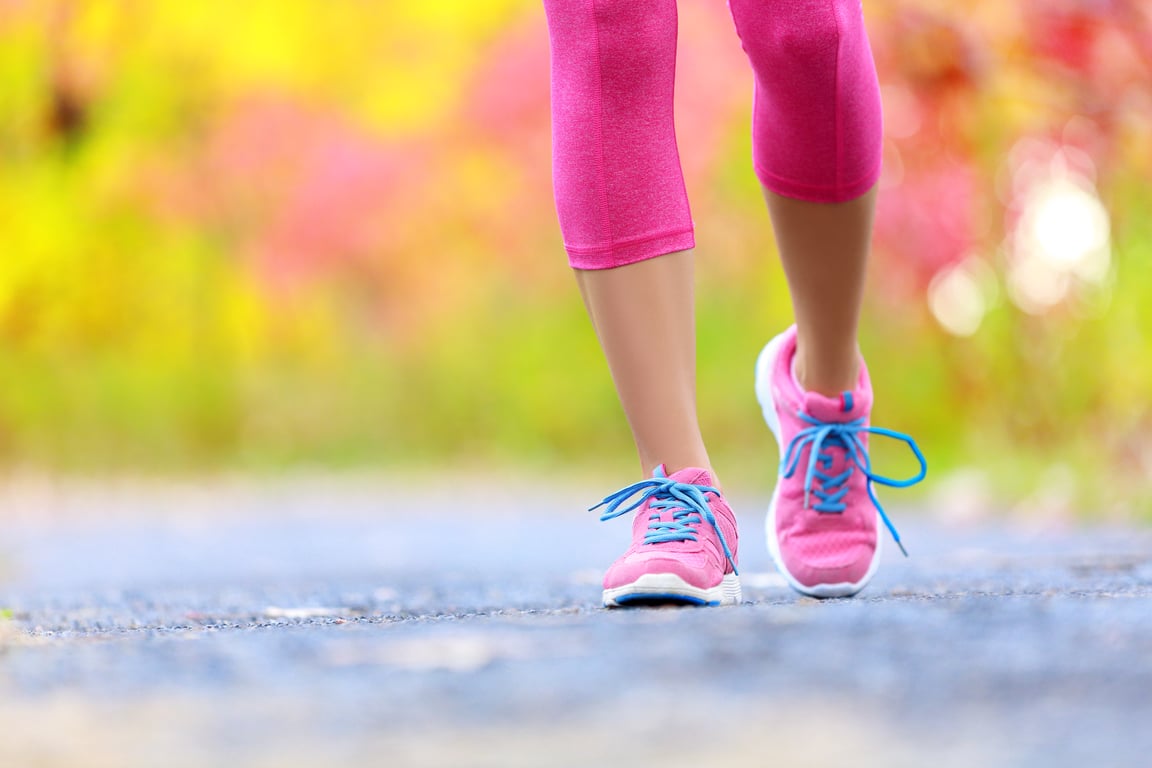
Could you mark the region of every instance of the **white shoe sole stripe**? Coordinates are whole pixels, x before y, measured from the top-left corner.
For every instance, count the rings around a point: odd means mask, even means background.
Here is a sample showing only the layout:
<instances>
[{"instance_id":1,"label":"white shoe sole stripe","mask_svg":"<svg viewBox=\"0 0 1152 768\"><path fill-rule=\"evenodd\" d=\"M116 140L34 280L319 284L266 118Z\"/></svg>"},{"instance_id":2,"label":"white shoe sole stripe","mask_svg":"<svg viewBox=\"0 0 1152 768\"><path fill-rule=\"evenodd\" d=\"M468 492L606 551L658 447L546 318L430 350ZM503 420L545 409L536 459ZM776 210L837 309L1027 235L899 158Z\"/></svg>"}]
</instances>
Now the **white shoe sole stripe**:
<instances>
[{"instance_id":1,"label":"white shoe sole stripe","mask_svg":"<svg viewBox=\"0 0 1152 768\"><path fill-rule=\"evenodd\" d=\"M742 592L738 576L734 574L725 575L720 584L715 587L703 589L691 585L675 574L662 573L642 574L631 584L603 590L603 602L606 607L616 607L628 602L628 599L639 600L649 597L659 598L664 596L679 597L708 604L726 605L739 603L742 599Z\"/></svg>"}]
</instances>

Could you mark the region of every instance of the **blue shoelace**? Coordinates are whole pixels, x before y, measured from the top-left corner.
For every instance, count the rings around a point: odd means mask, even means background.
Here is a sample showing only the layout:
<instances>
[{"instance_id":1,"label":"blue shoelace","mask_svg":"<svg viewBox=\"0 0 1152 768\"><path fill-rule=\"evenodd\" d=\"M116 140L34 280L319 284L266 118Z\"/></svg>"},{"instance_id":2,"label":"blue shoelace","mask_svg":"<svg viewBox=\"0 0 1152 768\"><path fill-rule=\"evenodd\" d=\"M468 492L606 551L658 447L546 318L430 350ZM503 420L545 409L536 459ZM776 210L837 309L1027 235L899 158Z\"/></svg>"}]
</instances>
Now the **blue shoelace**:
<instances>
[{"instance_id":1,"label":"blue shoelace","mask_svg":"<svg viewBox=\"0 0 1152 768\"><path fill-rule=\"evenodd\" d=\"M632 484L610 495L588 510L593 511L602 506L607 507L600 515L600 521L607 521L626 514L637 509L650 499L649 508L652 512L643 544L683 541L698 541L696 526L706 520L716 532L725 555L734 572L738 573L731 551L705 496L706 493L720 494L715 487L681 483L668 478L658 468L655 476ZM664 511L672 512L672 521L661 520ZM625 506L626 502L638 493L639 497Z\"/></svg>"},{"instance_id":2,"label":"blue shoelace","mask_svg":"<svg viewBox=\"0 0 1152 768\"><path fill-rule=\"evenodd\" d=\"M874 483L896 488L908 487L919 482L925 477L927 469L926 460L914 440L908 435L882 428L864 426L864 418L846 422L822 422L801 411L797 415L811 426L798 432L790 442L781 461L782 476L789 479L796 473L804 447L810 446L810 454L804 482L805 506L822 513L842 513L846 507L843 499L849 489L847 483L855 470L859 469L867 479L866 485L869 496L897 545L907 558L908 554L895 527L878 500L873 488ZM860 437L862 432L893 438L907 444L921 465L917 476L902 480L875 474L872 470L870 457ZM830 475L834 457L828 449L836 445L844 449L849 460L847 467L840 474ZM811 496L817 496L817 504L811 505ZM813 480L819 480L819 487L814 487ZM818 463L824 472L817 468Z\"/></svg>"}]
</instances>

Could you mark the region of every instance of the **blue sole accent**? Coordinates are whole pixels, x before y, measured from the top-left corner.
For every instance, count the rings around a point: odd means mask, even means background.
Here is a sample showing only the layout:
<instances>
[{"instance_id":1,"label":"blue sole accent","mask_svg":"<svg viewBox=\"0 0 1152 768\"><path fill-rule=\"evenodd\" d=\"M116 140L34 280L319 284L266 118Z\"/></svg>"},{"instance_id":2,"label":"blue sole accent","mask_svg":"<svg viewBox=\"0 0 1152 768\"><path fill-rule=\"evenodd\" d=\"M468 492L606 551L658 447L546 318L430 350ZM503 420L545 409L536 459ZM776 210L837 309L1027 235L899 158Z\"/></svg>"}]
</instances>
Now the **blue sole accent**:
<instances>
[{"instance_id":1,"label":"blue sole accent","mask_svg":"<svg viewBox=\"0 0 1152 768\"><path fill-rule=\"evenodd\" d=\"M718 606L720 601L707 601L699 598L673 593L654 594L650 593L640 593L632 595L625 595L615 598L617 605L656 605L674 603L701 606Z\"/></svg>"}]
</instances>

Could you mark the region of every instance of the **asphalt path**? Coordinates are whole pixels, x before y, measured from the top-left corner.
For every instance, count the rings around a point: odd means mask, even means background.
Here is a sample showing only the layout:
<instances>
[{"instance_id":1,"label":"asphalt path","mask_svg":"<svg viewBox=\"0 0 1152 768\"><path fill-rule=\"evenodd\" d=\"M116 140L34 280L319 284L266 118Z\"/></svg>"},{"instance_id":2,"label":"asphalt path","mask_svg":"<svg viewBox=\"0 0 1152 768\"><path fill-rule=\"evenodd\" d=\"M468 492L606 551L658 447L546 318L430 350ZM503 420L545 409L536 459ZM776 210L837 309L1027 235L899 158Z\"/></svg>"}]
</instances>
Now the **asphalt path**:
<instances>
[{"instance_id":1,"label":"asphalt path","mask_svg":"<svg viewBox=\"0 0 1152 768\"><path fill-rule=\"evenodd\" d=\"M370 766L1078 766L1152 767L1152 531L1132 526L1054 526L993 514L973 523L944 522L931 505L893 510L913 557L903 560L890 546L874 584L854 599L819 601L796 596L773 571L764 547L760 497L736 497L745 603L731 608L601 609L598 582L603 569L627 543L627 522L598 523L575 485L556 489L516 481L325 480L24 489L0 501L0 766L319 766L358 763Z\"/></svg>"}]
</instances>

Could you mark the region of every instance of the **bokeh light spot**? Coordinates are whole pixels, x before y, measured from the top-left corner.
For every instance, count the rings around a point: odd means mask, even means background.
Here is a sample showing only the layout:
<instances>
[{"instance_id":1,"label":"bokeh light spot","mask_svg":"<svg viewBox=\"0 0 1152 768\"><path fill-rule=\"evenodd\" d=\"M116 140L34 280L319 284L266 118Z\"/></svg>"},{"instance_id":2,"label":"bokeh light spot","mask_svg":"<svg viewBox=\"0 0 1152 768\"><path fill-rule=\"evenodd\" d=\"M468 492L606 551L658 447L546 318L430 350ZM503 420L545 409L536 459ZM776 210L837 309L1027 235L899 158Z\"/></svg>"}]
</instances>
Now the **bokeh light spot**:
<instances>
[{"instance_id":1,"label":"bokeh light spot","mask_svg":"<svg viewBox=\"0 0 1152 768\"><path fill-rule=\"evenodd\" d=\"M1093 190L1084 187L1067 178L1059 178L1041 187L1030 200L1021 224L1020 236L1024 239L1023 246L1056 268L1076 272L1082 265L1099 263L1102 252L1106 256L1109 239L1109 224L1106 210Z\"/></svg>"},{"instance_id":2,"label":"bokeh light spot","mask_svg":"<svg viewBox=\"0 0 1152 768\"><path fill-rule=\"evenodd\" d=\"M1111 229L1109 215L1095 187L1096 167L1087 154L1077 148L1022 142L1015 153L1013 186L1016 191L1015 209L1018 214L1009 240L1007 284L1013 301L1026 312L1039 315L1065 300L1077 282L1098 286L1106 281L1111 265ZM1039 157L1041 149L1048 153L1046 158Z\"/></svg>"},{"instance_id":3,"label":"bokeh light spot","mask_svg":"<svg viewBox=\"0 0 1152 768\"><path fill-rule=\"evenodd\" d=\"M948 332L957 336L971 336L978 330L988 309L995 299L995 277L985 263L976 256L970 256L960 263L942 269L934 277L929 285L928 294L929 307L935 319Z\"/></svg>"}]
</instances>

